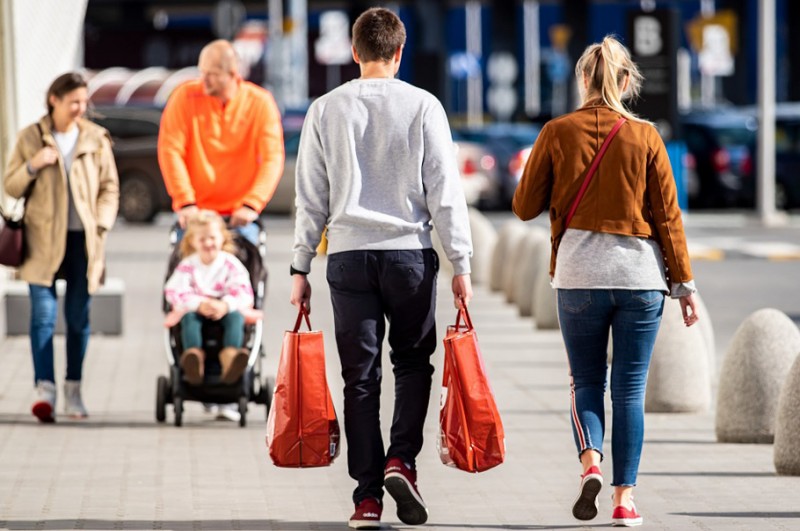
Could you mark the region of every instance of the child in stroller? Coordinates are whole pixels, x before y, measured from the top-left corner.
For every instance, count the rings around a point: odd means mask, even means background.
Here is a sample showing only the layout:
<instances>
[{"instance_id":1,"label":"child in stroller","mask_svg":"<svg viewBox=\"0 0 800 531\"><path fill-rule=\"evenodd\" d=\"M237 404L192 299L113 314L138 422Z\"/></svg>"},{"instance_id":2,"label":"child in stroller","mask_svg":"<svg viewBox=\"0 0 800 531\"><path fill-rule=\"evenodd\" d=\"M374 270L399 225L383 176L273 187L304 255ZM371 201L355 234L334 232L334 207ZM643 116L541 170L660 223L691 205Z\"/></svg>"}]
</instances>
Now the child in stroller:
<instances>
[{"instance_id":1,"label":"child in stroller","mask_svg":"<svg viewBox=\"0 0 800 531\"><path fill-rule=\"evenodd\" d=\"M250 399L263 403L268 401L268 381L263 388L259 381L262 352L261 345L261 314L266 276L263 264L263 237L258 248L243 238L233 236L227 229L222 217L211 211L200 211L188 220L184 237L173 251L164 291L169 361L172 368L169 381L164 377L159 377L156 416L159 421L165 420L165 403L171 400L175 407L176 425L181 425L183 399L222 404L239 401L239 424L244 426L247 404Z\"/></svg>"}]
</instances>

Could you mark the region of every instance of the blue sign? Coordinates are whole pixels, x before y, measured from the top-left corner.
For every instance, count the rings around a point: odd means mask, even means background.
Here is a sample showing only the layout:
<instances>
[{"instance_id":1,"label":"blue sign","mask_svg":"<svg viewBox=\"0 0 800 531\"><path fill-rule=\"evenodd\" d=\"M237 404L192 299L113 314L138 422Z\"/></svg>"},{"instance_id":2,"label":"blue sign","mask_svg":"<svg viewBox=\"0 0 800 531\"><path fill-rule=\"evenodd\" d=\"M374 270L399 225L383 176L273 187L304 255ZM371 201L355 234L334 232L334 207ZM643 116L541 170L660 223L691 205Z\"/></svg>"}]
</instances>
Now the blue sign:
<instances>
[{"instance_id":1,"label":"blue sign","mask_svg":"<svg viewBox=\"0 0 800 531\"><path fill-rule=\"evenodd\" d=\"M479 59L473 54L465 52L459 52L452 54L449 58L449 64L450 74L455 78L461 80L480 75L481 71L481 67Z\"/></svg>"}]
</instances>

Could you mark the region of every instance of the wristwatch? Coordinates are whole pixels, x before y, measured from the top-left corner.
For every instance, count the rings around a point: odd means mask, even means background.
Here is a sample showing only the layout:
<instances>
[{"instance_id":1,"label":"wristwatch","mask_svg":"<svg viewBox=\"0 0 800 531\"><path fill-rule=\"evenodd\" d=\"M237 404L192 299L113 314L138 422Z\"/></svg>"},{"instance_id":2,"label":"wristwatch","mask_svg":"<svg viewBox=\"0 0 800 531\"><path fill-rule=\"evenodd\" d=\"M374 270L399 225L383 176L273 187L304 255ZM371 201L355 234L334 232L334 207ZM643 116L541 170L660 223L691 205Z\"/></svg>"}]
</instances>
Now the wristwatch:
<instances>
[{"instance_id":1,"label":"wristwatch","mask_svg":"<svg viewBox=\"0 0 800 531\"><path fill-rule=\"evenodd\" d=\"M292 275L292 276L297 274L300 275L308 275L308 272L301 271L296 269L291 265L290 266L290 275Z\"/></svg>"}]
</instances>

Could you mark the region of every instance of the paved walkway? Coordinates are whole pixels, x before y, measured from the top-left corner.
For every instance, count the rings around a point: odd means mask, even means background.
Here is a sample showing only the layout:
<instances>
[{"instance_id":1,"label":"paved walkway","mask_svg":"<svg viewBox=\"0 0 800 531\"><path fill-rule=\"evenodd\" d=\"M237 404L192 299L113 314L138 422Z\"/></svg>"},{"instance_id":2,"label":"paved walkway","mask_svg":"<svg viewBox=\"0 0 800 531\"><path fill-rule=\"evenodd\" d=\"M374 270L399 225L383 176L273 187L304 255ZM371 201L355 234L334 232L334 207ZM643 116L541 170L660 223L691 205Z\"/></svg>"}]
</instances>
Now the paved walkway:
<instances>
[{"instance_id":1,"label":"paved walkway","mask_svg":"<svg viewBox=\"0 0 800 531\"><path fill-rule=\"evenodd\" d=\"M156 375L167 373L161 325L160 290L166 259L165 227L120 227L110 237L110 275L126 280L125 331L122 337L92 337L85 369L85 398L92 416L84 422L61 420L55 425L38 425L28 412L32 396L32 373L27 338L7 338L0 354L0 529L65 529L344 530L351 511L350 494L353 487L343 456L330 468L300 470L278 469L269 462L264 443L264 406L251 406L247 428L207 417L198 404L188 404L182 429L172 426L172 411L163 426L154 421ZM565 357L559 333L537 331L498 296L477 287L472 314L505 424L508 452L506 464L476 476L444 467L438 460L435 441L441 355L436 356L437 369L424 450L419 460L420 488L431 510L427 529L449 530L540 529L585 529L610 526L610 488L601 493L601 511L593 526L581 526L570 514L579 474L569 427ZM647 530L800 529L800 478L775 476L770 445L716 444L713 413L694 415L649 414L637 499ZM293 308L288 304L290 223L282 219L271 224L269 261L270 272L265 343L268 360L266 372L274 375L283 330L294 322ZM324 260L316 260L311 279L314 290L312 324L326 332L329 377L337 407L341 412L341 390L333 341L331 312L324 279ZM446 279L441 279L439 313L441 327L454 318ZM384 528L409 530L394 516L394 504L387 495ZM63 338L57 341L57 374L63 374ZM387 369L384 394L391 397L392 377ZM383 409L384 422L391 417L389 408Z\"/></svg>"}]
</instances>

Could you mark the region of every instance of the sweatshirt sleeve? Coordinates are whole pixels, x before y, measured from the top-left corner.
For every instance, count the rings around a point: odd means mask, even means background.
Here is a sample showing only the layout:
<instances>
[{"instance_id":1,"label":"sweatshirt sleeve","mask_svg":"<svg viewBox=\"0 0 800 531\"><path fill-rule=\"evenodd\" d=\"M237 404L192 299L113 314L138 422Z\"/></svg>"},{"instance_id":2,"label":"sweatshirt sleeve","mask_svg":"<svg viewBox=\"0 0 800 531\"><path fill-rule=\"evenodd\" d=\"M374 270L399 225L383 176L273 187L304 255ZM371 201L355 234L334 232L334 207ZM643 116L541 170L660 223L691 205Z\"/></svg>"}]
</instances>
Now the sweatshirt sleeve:
<instances>
[{"instance_id":1,"label":"sweatshirt sleeve","mask_svg":"<svg viewBox=\"0 0 800 531\"><path fill-rule=\"evenodd\" d=\"M271 199L282 176L285 158L282 126L280 112L271 94L265 92L262 96L262 112L257 116L258 140L258 147L259 163L257 175L252 188L243 199L243 204L258 212L262 210Z\"/></svg>"},{"instance_id":2,"label":"sweatshirt sleeve","mask_svg":"<svg viewBox=\"0 0 800 531\"><path fill-rule=\"evenodd\" d=\"M229 312L238 311L252 307L254 302L254 297L249 274L243 264L235 257L231 255L227 257L226 266L226 278L224 294L221 298L228 306Z\"/></svg>"},{"instance_id":3,"label":"sweatshirt sleeve","mask_svg":"<svg viewBox=\"0 0 800 531\"><path fill-rule=\"evenodd\" d=\"M534 218L544 211L549 208L553 179L553 167L549 150L551 127L546 123L533 146L520 181L513 196L512 209L515 215L522 220L526 221Z\"/></svg>"},{"instance_id":4,"label":"sweatshirt sleeve","mask_svg":"<svg viewBox=\"0 0 800 531\"><path fill-rule=\"evenodd\" d=\"M187 112L186 90L182 87L178 87L168 100L161 117L158 139L158 159L160 168L167 191L172 199L172 209L177 211L186 206L196 203L195 192L190 180L188 169L185 160L189 138L190 121Z\"/></svg>"},{"instance_id":5,"label":"sweatshirt sleeve","mask_svg":"<svg viewBox=\"0 0 800 531\"><path fill-rule=\"evenodd\" d=\"M330 188L320 134L320 99L312 104L302 127L296 169L296 217L292 267L299 271L310 272L311 261L316 255L316 250L329 215L329 202Z\"/></svg>"},{"instance_id":6,"label":"sweatshirt sleeve","mask_svg":"<svg viewBox=\"0 0 800 531\"><path fill-rule=\"evenodd\" d=\"M165 285L164 294L167 301L174 309L189 312L196 312L203 298L197 291L194 286L193 277L194 267L188 259L184 259L177 266Z\"/></svg>"},{"instance_id":7,"label":"sweatshirt sleeve","mask_svg":"<svg viewBox=\"0 0 800 531\"><path fill-rule=\"evenodd\" d=\"M423 125L423 149L422 178L425 191L427 205L435 228L441 240L448 260L452 263L455 275L470 274L470 258L473 252L467 207L458 169L454 144L448 122L443 107L436 101L428 110Z\"/></svg>"}]
</instances>

